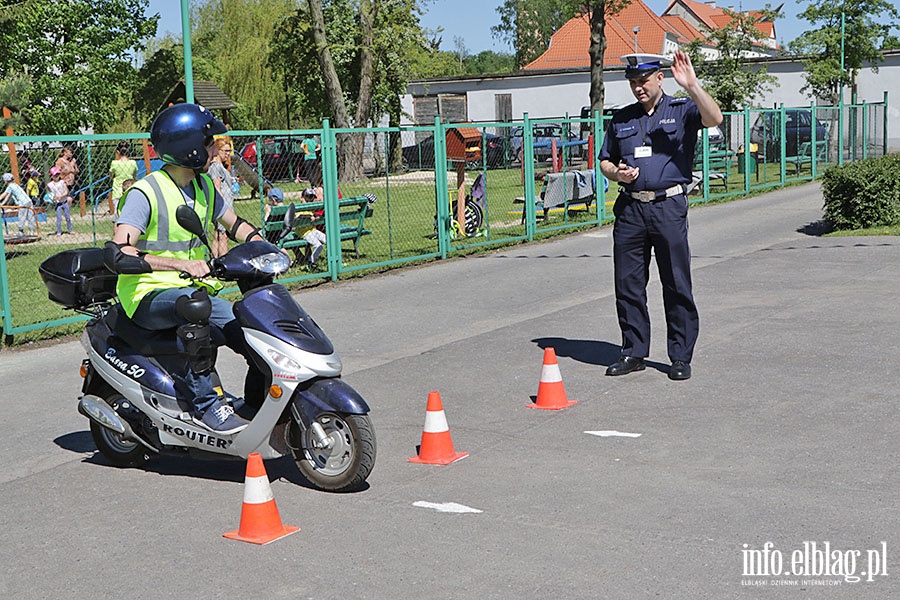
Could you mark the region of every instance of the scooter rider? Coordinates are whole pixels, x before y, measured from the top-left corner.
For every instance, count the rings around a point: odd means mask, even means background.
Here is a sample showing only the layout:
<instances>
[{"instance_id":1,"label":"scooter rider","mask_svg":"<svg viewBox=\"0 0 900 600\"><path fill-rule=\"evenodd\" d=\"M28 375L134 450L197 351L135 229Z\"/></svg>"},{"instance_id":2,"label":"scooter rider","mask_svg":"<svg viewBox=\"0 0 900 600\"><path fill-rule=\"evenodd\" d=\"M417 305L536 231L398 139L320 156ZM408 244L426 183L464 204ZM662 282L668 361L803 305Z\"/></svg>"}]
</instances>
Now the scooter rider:
<instances>
[{"instance_id":1,"label":"scooter rider","mask_svg":"<svg viewBox=\"0 0 900 600\"><path fill-rule=\"evenodd\" d=\"M166 108L156 118L151 128L151 141L157 154L165 164L162 169L149 174L128 190L112 242L105 244L105 263L118 274L117 295L126 314L139 326L152 330L177 328L180 350L190 358L176 357L166 365L173 377L177 394L193 404L193 421L211 430L225 434L237 432L249 424L238 416L224 396L213 367L215 349L213 339L223 333L226 345L247 358L249 369L244 391L249 405L261 403L263 376L251 361L239 324L228 301L207 295L207 283L197 281L210 273L201 242L177 224L175 217L176 207L187 204L207 225L214 218L225 227L232 240L264 239L257 228L228 209L205 172L211 160L215 136L227 132L224 124L200 105L183 103ZM188 274L194 283L189 285L181 274Z\"/></svg>"}]
</instances>

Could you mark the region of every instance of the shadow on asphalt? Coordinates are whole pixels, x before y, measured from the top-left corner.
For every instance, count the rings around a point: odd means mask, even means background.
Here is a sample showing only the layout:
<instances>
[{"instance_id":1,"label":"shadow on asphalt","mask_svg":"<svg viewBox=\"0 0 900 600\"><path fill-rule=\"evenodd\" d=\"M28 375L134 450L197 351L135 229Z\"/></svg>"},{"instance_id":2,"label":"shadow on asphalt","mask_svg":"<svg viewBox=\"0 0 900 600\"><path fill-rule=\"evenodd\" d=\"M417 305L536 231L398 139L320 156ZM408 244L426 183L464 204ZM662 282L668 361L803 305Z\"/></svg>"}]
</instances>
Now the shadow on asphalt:
<instances>
[{"instance_id":1,"label":"shadow on asphalt","mask_svg":"<svg viewBox=\"0 0 900 600\"><path fill-rule=\"evenodd\" d=\"M609 366L619 359L622 346L604 341L571 339L556 337L546 337L530 340L542 349L553 348L557 357L566 357L587 364ZM669 364L647 360L646 366L668 374Z\"/></svg>"},{"instance_id":2,"label":"shadow on asphalt","mask_svg":"<svg viewBox=\"0 0 900 600\"><path fill-rule=\"evenodd\" d=\"M818 237L831 232L832 230L830 223L825 220L819 220L807 224L797 229L798 232L806 235Z\"/></svg>"},{"instance_id":3,"label":"shadow on asphalt","mask_svg":"<svg viewBox=\"0 0 900 600\"><path fill-rule=\"evenodd\" d=\"M195 478L226 482L243 483L246 472L246 461L238 457L216 457L205 459L186 456L168 455L152 457L137 469L161 475ZM84 458L82 462L103 467L117 468L97 450L89 430L70 433L57 437L54 441L59 447L74 453L83 454L93 452L90 456ZM285 456L277 459L265 461L266 472L270 481L282 479L290 483L309 489L319 491L301 476L291 456ZM370 486L366 482L358 491L366 491Z\"/></svg>"}]
</instances>

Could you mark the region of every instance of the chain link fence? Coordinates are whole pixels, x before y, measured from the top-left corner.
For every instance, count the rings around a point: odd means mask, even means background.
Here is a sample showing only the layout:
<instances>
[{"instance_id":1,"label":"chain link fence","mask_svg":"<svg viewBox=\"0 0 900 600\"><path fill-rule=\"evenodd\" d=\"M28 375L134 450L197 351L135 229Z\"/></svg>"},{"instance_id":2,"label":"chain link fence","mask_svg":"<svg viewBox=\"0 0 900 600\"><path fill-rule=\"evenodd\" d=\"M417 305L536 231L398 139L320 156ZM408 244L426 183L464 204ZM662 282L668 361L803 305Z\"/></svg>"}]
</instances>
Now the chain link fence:
<instances>
[{"instance_id":1,"label":"chain link fence","mask_svg":"<svg viewBox=\"0 0 900 600\"><path fill-rule=\"evenodd\" d=\"M610 115L573 118L529 119L516 122L432 124L395 128L331 129L327 120L319 130L230 131L232 173L236 180L234 211L252 223L264 223L268 191L276 187L301 210L305 190L311 187L324 206L325 253L314 265L299 260L281 281L287 283L339 278L355 272L381 270L413 261L438 259L487 247L526 241L561 231L601 225L610 219L617 192L596 169L595 159ZM137 179L162 166L144 134L55 137L11 137L0 157L0 170L27 187L27 173L39 184L33 207L37 231L19 236L18 207L4 207L0 260L0 316L7 341L53 336L53 329L81 320L49 301L37 270L42 261L65 249L101 245L113 235L115 214L109 168L121 143L137 166ZM887 152L886 95L884 102L833 107L750 109L727 114L721 127L702 131L697 141L690 201L696 203L815 178L826 167ZM45 198L50 169L59 164L70 179L68 210Z\"/></svg>"}]
</instances>

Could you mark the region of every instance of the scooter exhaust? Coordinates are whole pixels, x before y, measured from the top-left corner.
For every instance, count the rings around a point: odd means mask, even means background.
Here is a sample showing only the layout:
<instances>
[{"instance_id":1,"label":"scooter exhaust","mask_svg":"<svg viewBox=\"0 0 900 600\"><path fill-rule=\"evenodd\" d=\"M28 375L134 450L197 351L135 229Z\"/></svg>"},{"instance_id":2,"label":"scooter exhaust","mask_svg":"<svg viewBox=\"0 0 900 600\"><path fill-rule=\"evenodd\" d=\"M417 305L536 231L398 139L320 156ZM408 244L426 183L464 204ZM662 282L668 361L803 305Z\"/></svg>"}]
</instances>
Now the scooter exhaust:
<instances>
[{"instance_id":1,"label":"scooter exhaust","mask_svg":"<svg viewBox=\"0 0 900 600\"><path fill-rule=\"evenodd\" d=\"M79 399L78 412L103 427L119 433L124 439L137 442L155 453L159 451L135 433L129 423L125 421L101 398L94 395L86 394Z\"/></svg>"}]
</instances>

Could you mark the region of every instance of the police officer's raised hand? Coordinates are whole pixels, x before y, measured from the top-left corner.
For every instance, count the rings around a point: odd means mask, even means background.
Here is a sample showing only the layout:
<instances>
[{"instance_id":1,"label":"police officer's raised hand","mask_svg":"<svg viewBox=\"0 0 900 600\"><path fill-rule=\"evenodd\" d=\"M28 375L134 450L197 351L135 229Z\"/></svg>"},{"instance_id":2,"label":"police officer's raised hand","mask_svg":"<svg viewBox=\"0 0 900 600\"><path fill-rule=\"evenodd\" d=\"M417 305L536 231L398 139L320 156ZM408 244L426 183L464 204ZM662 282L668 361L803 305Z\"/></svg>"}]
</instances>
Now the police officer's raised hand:
<instances>
[{"instance_id":1,"label":"police officer's raised hand","mask_svg":"<svg viewBox=\"0 0 900 600\"><path fill-rule=\"evenodd\" d=\"M687 91L691 98L696 102L702 118L702 123L704 127L718 126L723 120L723 116L719 107L715 100L703 89L698 80L689 56L680 50L675 53L672 69L673 76L678 84Z\"/></svg>"},{"instance_id":2,"label":"police officer's raised hand","mask_svg":"<svg viewBox=\"0 0 900 600\"><path fill-rule=\"evenodd\" d=\"M698 84L698 81L690 57L684 52L678 49L675 53L671 70L675 81L683 88L689 91Z\"/></svg>"}]
</instances>

